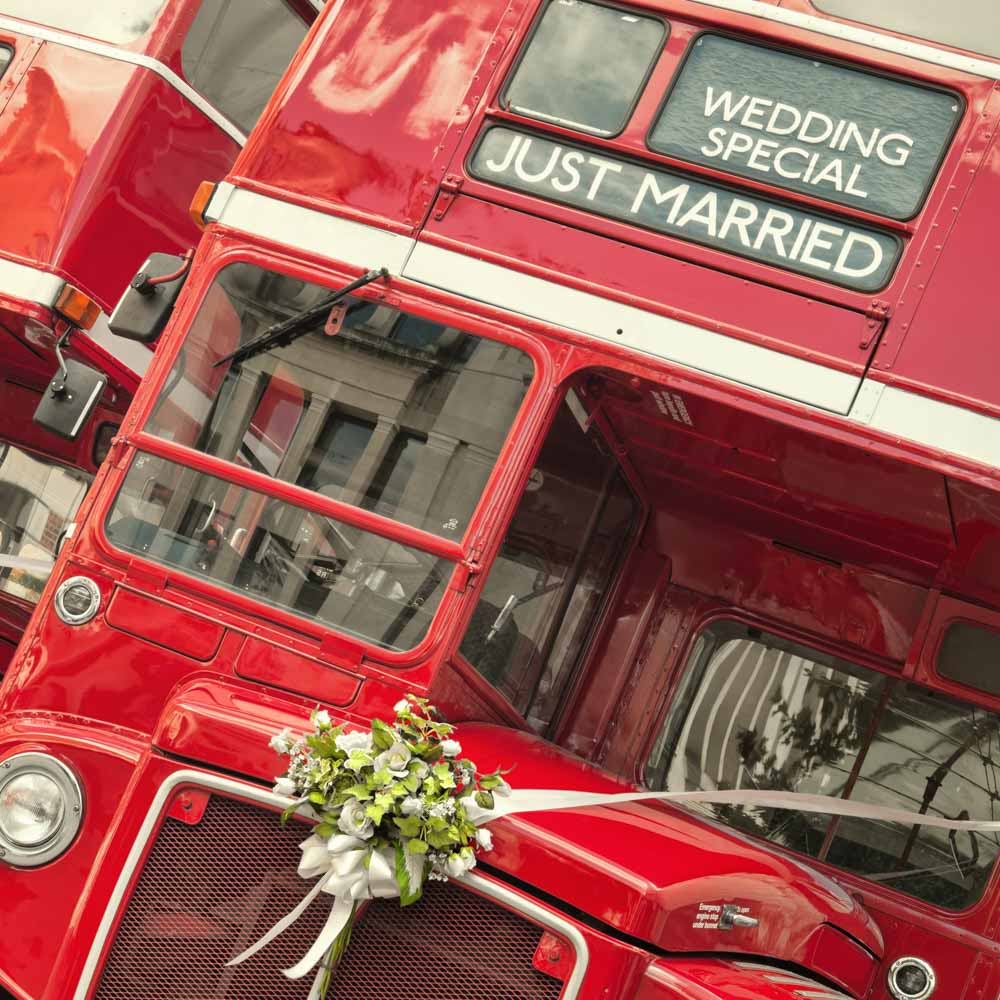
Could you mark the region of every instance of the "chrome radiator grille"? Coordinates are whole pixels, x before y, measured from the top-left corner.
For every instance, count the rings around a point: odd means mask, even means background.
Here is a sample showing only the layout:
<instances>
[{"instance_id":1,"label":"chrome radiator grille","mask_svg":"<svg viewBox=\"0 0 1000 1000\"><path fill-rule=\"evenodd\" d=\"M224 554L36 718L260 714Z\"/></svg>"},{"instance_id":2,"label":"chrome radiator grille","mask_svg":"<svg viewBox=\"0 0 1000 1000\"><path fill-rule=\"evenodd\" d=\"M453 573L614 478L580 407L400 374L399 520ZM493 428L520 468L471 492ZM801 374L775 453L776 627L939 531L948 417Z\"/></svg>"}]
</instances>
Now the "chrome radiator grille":
<instances>
[{"instance_id":1,"label":"chrome radiator grille","mask_svg":"<svg viewBox=\"0 0 1000 1000\"><path fill-rule=\"evenodd\" d=\"M313 942L329 910L329 898L319 900L274 943L237 968L225 969L225 962L259 937L302 898L309 886L295 874L304 827L293 822L283 831L275 812L222 796L212 796L201 820L195 826L167 817L131 895L99 979L94 1000L306 1000L312 976L293 983L279 971L295 963ZM346 957L338 970L328 1000L557 1000L564 984L534 969L533 956L544 929L490 900L452 884L434 884L418 904L402 910L397 900L374 901L360 916Z\"/></svg>"}]
</instances>

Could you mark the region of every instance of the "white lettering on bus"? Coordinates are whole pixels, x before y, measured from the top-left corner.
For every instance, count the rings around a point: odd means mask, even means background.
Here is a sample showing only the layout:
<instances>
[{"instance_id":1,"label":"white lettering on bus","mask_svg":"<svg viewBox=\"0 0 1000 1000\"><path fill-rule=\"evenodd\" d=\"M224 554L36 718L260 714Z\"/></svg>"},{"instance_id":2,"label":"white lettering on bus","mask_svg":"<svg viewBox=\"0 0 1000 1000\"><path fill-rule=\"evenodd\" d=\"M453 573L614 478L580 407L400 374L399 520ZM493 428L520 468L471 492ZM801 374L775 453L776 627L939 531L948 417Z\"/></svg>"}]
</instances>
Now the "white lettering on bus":
<instances>
[{"instance_id":1,"label":"white lettering on bus","mask_svg":"<svg viewBox=\"0 0 1000 1000\"><path fill-rule=\"evenodd\" d=\"M707 142L699 148L704 157L742 163L749 169L763 173L773 172L784 178L862 198L869 197L863 182L864 165L874 160L891 167L905 167L913 149L914 139L901 131L884 132L881 127L867 128L852 120L838 119L815 109L801 109L791 104L749 94L736 95L730 90L718 92L711 86L706 86L704 116L736 126L714 125L707 130ZM852 163L842 157L807 151L810 146L827 148L837 153L849 152L862 161ZM800 169L793 169L790 162L797 156L804 161ZM747 129L782 139L754 137Z\"/></svg>"}]
</instances>

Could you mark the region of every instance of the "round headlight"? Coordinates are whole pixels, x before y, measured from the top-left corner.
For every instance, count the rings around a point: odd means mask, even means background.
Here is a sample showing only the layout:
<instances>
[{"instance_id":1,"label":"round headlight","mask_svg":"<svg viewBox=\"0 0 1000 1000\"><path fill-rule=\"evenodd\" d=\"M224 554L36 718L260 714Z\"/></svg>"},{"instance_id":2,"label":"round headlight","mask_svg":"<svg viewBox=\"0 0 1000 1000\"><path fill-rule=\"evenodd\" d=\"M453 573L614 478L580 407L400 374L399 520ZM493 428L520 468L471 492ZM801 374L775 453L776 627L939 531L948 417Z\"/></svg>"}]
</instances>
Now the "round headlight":
<instances>
[{"instance_id":1,"label":"round headlight","mask_svg":"<svg viewBox=\"0 0 1000 1000\"><path fill-rule=\"evenodd\" d=\"M894 962L888 971L887 984L891 995L898 1000L926 1000L934 991L936 983L935 973L928 963L916 957L903 957Z\"/></svg>"},{"instance_id":2,"label":"round headlight","mask_svg":"<svg viewBox=\"0 0 1000 1000\"><path fill-rule=\"evenodd\" d=\"M78 625L88 622L96 615L100 607L101 599L100 591L96 583L87 577L77 576L66 580L59 586L54 599L55 610L60 619L67 624Z\"/></svg>"},{"instance_id":3,"label":"round headlight","mask_svg":"<svg viewBox=\"0 0 1000 1000\"><path fill-rule=\"evenodd\" d=\"M0 764L0 860L16 866L29 867L40 865L52 860L68 848L78 832L82 818L83 800L79 783L68 767L54 757L39 753L26 753L13 756Z\"/></svg>"}]
</instances>

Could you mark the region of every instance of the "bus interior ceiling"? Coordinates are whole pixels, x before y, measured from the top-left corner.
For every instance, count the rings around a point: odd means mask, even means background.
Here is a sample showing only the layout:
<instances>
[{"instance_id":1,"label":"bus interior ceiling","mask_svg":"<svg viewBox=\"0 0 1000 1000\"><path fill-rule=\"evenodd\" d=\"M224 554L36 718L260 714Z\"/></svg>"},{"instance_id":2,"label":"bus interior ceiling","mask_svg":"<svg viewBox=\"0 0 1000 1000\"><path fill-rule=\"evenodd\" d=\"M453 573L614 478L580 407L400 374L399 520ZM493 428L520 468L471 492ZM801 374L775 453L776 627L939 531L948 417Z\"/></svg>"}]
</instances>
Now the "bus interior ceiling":
<instances>
[{"instance_id":1,"label":"bus interior ceiling","mask_svg":"<svg viewBox=\"0 0 1000 1000\"><path fill-rule=\"evenodd\" d=\"M644 619L653 623L643 641L663 643L658 674L684 639L662 624L671 609L686 603L784 628L837 650L852 649L865 660L897 669L912 663L926 634L931 595L939 592L961 598L970 618L989 617L988 606L1000 607L1000 498L983 487L745 411L732 404L616 372L591 370L575 381L573 390L630 475L648 509L642 533L623 561L622 576L610 596L602 631L591 647L571 715L557 738L585 755L593 753L627 682L621 663L643 658L632 634Z\"/></svg>"}]
</instances>

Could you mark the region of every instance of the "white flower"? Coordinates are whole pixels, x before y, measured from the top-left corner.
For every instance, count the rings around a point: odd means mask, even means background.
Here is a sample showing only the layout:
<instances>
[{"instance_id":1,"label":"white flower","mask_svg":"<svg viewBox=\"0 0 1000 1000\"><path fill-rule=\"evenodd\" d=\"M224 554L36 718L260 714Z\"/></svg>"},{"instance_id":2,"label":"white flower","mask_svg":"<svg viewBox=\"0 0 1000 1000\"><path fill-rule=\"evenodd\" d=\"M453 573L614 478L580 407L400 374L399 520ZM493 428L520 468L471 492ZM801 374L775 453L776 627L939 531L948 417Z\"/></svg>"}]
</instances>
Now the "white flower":
<instances>
[{"instance_id":1,"label":"white flower","mask_svg":"<svg viewBox=\"0 0 1000 1000\"><path fill-rule=\"evenodd\" d=\"M397 715L410 711L412 707L410 702L404 698L397 702L393 707L394 712Z\"/></svg>"},{"instance_id":2,"label":"white flower","mask_svg":"<svg viewBox=\"0 0 1000 1000\"><path fill-rule=\"evenodd\" d=\"M342 751L349 755L352 751L357 749L368 751L372 749L372 735L368 732L348 732L338 735L335 739L335 746Z\"/></svg>"},{"instance_id":3,"label":"white flower","mask_svg":"<svg viewBox=\"0 0 1000 1000\"><path fill-rule=\"evenodd\" d=\"M388 768L390 772L397 776L404 776L408 773L407 765L413 755L404 743L395 743L392 747L377 756L374 762L374 767L376 771Z\"/></svg>"},{"instance_id":4,"label":"white flower","mask_svg":"<svg viewBox=\"0 0 1000 1000\"><path fill-rule=\"evenodd\" d=\"M474 772L469 768L460 768L460 780L463 785L469 785L473 782L474 776Z\"/></svg>"},{"instance_id":5,"label":"white flower","mask_svg":"<svg viewBox=\"0 0 1000 1000\"><path fill-rule=\"evenodd\" d=\"M491 851L493 848L492 833L487 829L481 828L476 830L476 840L479 847L485 851Z\"/></svg>"},{"instance_id":6,"label":"white flower","mask_svg":"<svg viewBox=\"0 0 1000 1000\"><path fill-rule=\"evenodd\" d=\"M460 877L477 865L473 852L468 848L463 848L460 852L449 855L445 865L445 869L448 875L452 877Z\"/></svg>"},{"instance_id":7,"label":"white flower","mask_svg":"<svg viewBox=\"0 0 1000 1000\"><path fill-rule=\"evenodd\" d=\"M370 838L375 830L371 818L366 815L365 807L363 803L356 799L352 799L343 805L337 824L339 829L344 833L364 840Z\"/></svg>"},{"instance_id":8,"label":"white flower","mask_svg":"<svg viewBox=\"0 0 1000 1000\"><path fill-rule=\"evenodd\" d=\"M428 808L429 816L446 819L450 819L455 813L455 805L453 800L446 799Z\"/></svg>"},{"instance_id":9,"label":"white flower","mask_svg":"<svg viewBox=\"0 0 1000 1000\"><path fill-rule=\"evenodd\" d=\"M293 741L293 735L291 729L287 727L279 733L272 737L269 743L270 747L280 754L287 754L291 748Z\"/></svg>"},{"instance_id":10,"label":"white flower","mask_svg":"<svg viewBox=\"0 0 1000 1000\"><path fill-rule=\"evenodd\" d=\"M441 748L444 756L453 758L458 756L461 752L461 744L455 740L444 740L441 744Z\"/></svg>"},{"instance_id":11,"label":"white flower","mask_svg":"<svg viewBox=\"0 0 1000 1000\"><path fill-rule=\"evenodd\" d=\"M430 769L424 761L417 759L411 761L408 766L409 773L422 780L430 773Z\"/></svg>"},{"instance_id":12,"label":"white flower","mask_svg":"<svg viewBox=\"0 0 1000 1000\"><path fill-rule=\"evenodd\" d=\"M273 790L275 794L290 797L294 796L296 792L296 783L289 776L277 777Z\"/></svg>"},{"instance_id":13,"label":"white flower","mask_svg":"<svg viewBox=\"0 0 1000 1000\"><path fill-rule=\"evenodd\" d=\"M400 805L400 810L404 816L421 815L424 809L424 805L421 799L414 796L407 796L402 801Z\"/></svg>"},{"instance_id":14,"label":"white flower","mask_svg":"<svg viewBox=\"0 0 1000 1000\"><path fill-rule=\"evenodd\" d=\"M313 713L312 719L314 726L320 729L329 729L331 726L331 717L328 711L324 710L318 710Z\"/></svg>"},{"instance_id":15,"label":"white flower","mask_svg":"<svg viewBox=\"0 0 1000 1000\"><path fill-rule=\"evenodd\" d=\"M506 798L510 796L512 792L512 788L504 779L500 778L499 780L499 784L492 790L494 795Z\"/></svg>"}]
</instances>

